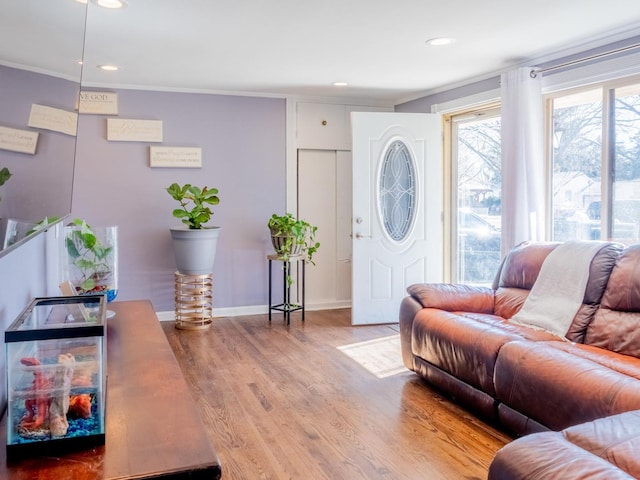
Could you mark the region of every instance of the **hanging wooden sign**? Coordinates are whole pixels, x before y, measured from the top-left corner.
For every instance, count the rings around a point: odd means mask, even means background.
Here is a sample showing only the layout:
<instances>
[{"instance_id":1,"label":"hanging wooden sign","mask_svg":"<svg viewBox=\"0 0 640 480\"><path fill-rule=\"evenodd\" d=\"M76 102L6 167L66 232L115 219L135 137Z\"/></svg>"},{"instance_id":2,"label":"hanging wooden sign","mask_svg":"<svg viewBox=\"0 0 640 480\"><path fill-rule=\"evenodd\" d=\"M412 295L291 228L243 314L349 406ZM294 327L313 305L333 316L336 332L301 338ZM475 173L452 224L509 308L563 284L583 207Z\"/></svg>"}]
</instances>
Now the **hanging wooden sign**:
<instances>
[{"instance_id":1,"label":"hanging wooden sign","mask_svg":"<svg viewBox=\"0 0 640 480\"><path fill-rule=\"evenodd\" d=\"M202 151L200 147L162 147L150 146L150 167L162 167L185 168L200 168L202 165Z\"/></svg>"}]
</instances>

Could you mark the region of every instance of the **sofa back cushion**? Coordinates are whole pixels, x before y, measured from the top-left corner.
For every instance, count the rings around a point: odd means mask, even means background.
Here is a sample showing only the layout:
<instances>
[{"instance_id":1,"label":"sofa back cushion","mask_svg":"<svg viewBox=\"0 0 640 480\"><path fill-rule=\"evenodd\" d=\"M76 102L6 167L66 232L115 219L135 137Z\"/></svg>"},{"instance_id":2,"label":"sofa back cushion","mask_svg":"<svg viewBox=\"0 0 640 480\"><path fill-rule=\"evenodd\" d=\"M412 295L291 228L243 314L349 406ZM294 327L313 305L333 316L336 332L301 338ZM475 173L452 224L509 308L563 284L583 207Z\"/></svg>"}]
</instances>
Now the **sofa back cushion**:
<instances>
[{"instance_id":1,"label":"sofa back cushion","mask_svg":"<svg viewBox=\"0 0 640 480\"><path fill-rule=\"evenodd\" d=\"M586 331L585 343L616 352L640 358L640 245L635 245L625 248L618 258L611 273L599 308L596 312Z\"/></svg>"},{"instance_id":2,"label":"sofa back cushion","mask_svg":"<svg viewBox=\"0 0 640 480\"><path fill-rule=\"evenodd\" d=\"M497 281L497 285L494 283L494 289L503 288L513 288L530 290L538 277L542 264L551 251L553 251L560 243L545 243L523 242L512 249L507 255L502 263Z\"/></svg>"},{"instance_id":3,"label":"sofa back cushion","mask_svg":"<svg viewBox=\"0 0 640 480\"><path fill-rule=\"evenodd\" d=\"M494 286L496 290L495 313L505 318L510 318L518 312L537 278L543 263L547 257L559 244L558 242L524 242L513 249L505 258ZM582 305L573 320L566 335L568 340L580 343L584 342L587 327L592 320L605 290L610 274L623 247L620 243L602 242L602 246L592 259L589 270L589 276Z\"/></svg>"}]
</instances>

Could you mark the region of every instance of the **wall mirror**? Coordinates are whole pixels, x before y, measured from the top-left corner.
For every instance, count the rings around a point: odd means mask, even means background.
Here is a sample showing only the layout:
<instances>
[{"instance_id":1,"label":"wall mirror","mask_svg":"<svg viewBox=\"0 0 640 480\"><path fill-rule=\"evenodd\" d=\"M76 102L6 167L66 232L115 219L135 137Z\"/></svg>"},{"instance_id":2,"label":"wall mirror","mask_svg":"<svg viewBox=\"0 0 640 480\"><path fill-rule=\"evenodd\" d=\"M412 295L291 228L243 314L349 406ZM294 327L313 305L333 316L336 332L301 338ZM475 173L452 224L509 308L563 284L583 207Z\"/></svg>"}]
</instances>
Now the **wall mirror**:
<instances>
[{"instance_id":1,"label":"wall mirror","mask_svg":"<svg viewBox=\"0 0 640 480\"><path fill-rule=\"evenodd\" d=\"M77 127L77 109L81 79L87 5L87 0L0 0L0 184L0 239L0 256L17 247L33 235L34 226L45 219L62 218L71 212L72 189ZM11 176L7 179L7 170Z\"/></svg>"}]
</instances>

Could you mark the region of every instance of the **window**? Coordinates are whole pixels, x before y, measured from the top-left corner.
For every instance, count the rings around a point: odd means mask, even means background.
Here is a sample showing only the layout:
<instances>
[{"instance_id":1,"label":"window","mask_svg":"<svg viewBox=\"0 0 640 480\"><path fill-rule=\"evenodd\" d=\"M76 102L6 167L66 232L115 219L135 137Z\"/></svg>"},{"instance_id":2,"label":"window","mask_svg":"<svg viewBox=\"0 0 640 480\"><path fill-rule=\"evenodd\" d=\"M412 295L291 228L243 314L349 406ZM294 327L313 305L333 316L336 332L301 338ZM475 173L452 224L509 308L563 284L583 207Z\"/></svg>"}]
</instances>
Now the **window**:
<instances>
[{"instance_id":1,"label":"window","mask_svg":"<svg viewBox=\"0 0 640 480\"><path fill-rule=\"evenodd\" d=\"M451 277L454 282L473 284L490 284L500 264L501 229L501 165L500 110L494 106L449 116L451 147L451 248Z\"/></svg>"},{"instance_id":2,"label":"window","mask_svg":"<svg viewBox=\"0 0 640 480\"><path fill-rule=\"evenodd\" d=\"M638 242L640 238L640 84L636 81L625 84L605 84L575 92L553 95L548 102L548 111L551 116L550 136L552 147L551 169L552 173L552 236L554 240L564 241L574 239L609 239L628 244Z\"/></svg>"},{"instance_id":3,"label":"window","mask_svg":"<svg viewBox=\"0 0 640 480\"><path fill-rule=\"evenodd\" d=\"M403 142L396 140L388 148L383 159L380 178L379 197L380 210L385 230L391 239L398 242L405 240L410 231L415 216L416 186L415 180L416 178L414 162L407 147Z\"/></svg>"}]
</instances>

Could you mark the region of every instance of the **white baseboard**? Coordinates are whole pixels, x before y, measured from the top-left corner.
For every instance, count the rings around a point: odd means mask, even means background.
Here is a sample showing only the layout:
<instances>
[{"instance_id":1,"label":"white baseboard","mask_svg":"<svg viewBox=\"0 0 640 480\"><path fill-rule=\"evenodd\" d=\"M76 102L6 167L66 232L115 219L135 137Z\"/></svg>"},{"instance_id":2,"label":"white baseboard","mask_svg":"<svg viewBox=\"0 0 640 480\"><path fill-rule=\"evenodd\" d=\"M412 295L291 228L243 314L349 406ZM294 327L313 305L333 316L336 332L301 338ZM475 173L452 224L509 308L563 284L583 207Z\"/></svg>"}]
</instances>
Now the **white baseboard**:
<instances>
[{"instance_id":1,"label":"white baseboard","mask_svg":"<svg viewBox=\"0 0 640 480\"><path fill-rule=\"evenodd\" d=\"M255 306L232 307L224 308L213 308L213 317L228 317L254 315L268 314L268 305L257 305ZM305 310L310 311L349 308L351 307L351 301L346 301L344 302L337 302L317 304L309 304L305 306ZM175 321L175 311L160 311L155 313L160 321Z\"/></svg>"}]
</instances>

